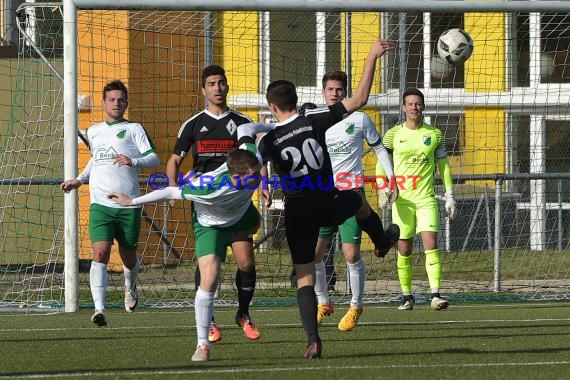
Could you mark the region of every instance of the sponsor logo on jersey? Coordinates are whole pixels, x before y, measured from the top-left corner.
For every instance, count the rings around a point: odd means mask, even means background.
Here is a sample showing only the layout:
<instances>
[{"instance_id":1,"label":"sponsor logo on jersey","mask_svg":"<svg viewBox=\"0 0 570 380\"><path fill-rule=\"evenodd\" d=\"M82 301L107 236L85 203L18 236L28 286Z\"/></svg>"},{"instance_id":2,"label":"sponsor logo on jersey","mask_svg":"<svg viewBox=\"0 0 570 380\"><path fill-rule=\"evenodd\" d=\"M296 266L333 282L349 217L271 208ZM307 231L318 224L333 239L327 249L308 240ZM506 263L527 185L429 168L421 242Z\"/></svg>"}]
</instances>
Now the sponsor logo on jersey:
<instances>
[{"instance_id":1,"label":"sponsor logo on jersey","mask_svg":"<svg viewBox=\"0 0 570 380\"><path fill-rule=\"evenodd\" d=\"M227 123L226 128L230 134L231 135L232 135L236 132L237 128L237 126L233 120L231 120Z\"/></svg>"},{"instance_id":2,"label":"sponsor logo on jersey","mask_svg":"<svg viewBox=\"0 0 570 380\"><path fill-rule=\"evenodd\" d=\"M237 142L234 140L198 140L197 143L197 154L214 153L227 153L234 148L237 147Z\"/></svg>"},{"instance_id":3,"label":"sponsor logo on jersey","mask_svg":"<svg viewBox=\"0 0 570 380\"><path fill-rule=\"evenodd\" d=\"M106 160L110 160L114 159L117 154L116 150L112 147L108 147L108 148L103 147L96 150L93 156L96 161Z\"/></svg>"},{"instance_id":4,"label":"sponsor logo on jersey","mask_svg":"<svg viewBox=\"0 0 570 380\"><path fill-rule=\"evenodd\" d=\"M416 155L412 155L406 158L406 165L409 166L415 166L422 165L429 162L429 160L427 156L423 153Z\"/></svg>"},{"instance_id":5,"label":"sponsor logo on jersey","mask_svg":"<svg viewBox=\"0 0 570 380\"><path fill-rule=\"evenodd\" d=\"M126 130L122 130L118 132L116 136L118 137L116 138L122 139L124 138L126 134Z\"/></svg>"},{"instance_id":6,"label":"sponsor logo on jersey","mask_svg":"<svg viewBox=\"0 0 570 380\"><path fill-rule=\"evenodd\" d=\"M432 140L431 136L425 135L427 136L423 136L423 139L424 145L428 146L431 145L431 140Z\"/></svg>"},{"instance_id":7,"label":"sponsor logo on jersey","mask_svg":"<svg viewBox=\"0 0 570 380\"><path fill-rule=\"evenodd\" d=\"M344 155L352 153L351 152L351 146L343 142L341 142L336 145L332 146L329 146L328 151L330 155Z\"/></svg>"},{"instance_id":8,"label":"sponsor logo on jersey","mask_svg":"<svg viewBox=\"0 0 570 380\"><path fill-rule=\"evenodd\" d=\"M203 126L200 130L199 132L208 132L208 128L205 126Z\"/></svg>"}]
</instances>

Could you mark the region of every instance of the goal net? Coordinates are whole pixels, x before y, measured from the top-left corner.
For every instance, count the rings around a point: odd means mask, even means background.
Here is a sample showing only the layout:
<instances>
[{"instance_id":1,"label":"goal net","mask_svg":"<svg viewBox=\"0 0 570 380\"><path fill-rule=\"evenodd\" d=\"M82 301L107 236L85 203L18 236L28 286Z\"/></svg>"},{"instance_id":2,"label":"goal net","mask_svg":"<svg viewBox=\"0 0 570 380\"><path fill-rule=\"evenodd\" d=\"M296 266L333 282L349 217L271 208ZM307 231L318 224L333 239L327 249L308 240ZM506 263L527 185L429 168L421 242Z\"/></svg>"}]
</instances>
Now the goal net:
<instances>
[{"instance_id":1,"label":"goal net","mask_svg":"<svg viewBox=\"0 0 570 380\"><path fill-rule=\"evenodd\" d=\"M317 11L317 3L306 2L305 7L223 10L217 5L208 10L204 6L165 10L102 9L95 1L86 9L77 8L77 77L64 77L63 4L37 1L20 5L13 21L18 30L17 57L0 58L0 304L0 308L59 309L65 302L65 254L66 228L77 234L78 299L80 307L92 307L88 279L91 251L88 227L89 188L83 185L78 192L77 225L65 225L64 196L58 185L65 178L64 113L64 79L77 88L77 151L72 152L80 172L91 157L83 136L88 127L102 121L102 88L110 79L122 79L129 87L128 119L142 123L157 147L162 166L141 174L141 194L152 190L146 181L153 172L164 172L182 122L205 107L200 90L200 72L207 65L218 64L225 67L230 87L229 106L257 120L272 120L264 99L266 85L276 79L289 79L298 85L300 101L323 105L321 78L330 69L349 72L350 89L357 85L370 44L379 37L397 41L397 49L383 56L366 110L382 133L402 120L401 93L407 87L419 87L426 96L426 121L442 128L454 178L459 217L451 223L442 216L438 243L443 259L442 292L452 300L494 300L565 299L570 298L570 171L567 162L570 155L570 12L557 2L518 2L519 11L512 11L506 1L499 10L496 3L458 2L453 13L431 1L419 6L403 0L400 10L379 2L360 2L360 7ZM193 305L194 295L195 250L188 201L145 205L138 251L144 266L139 279L142 306L169 307ZM258 280L253 304L281 304L295 301L294 278L283 227L282 198L276 190L274 204L269 210L259 205L263 220L255 239ZM366 302L391 302L401 295L393 250L384 260L374 257L368 237L363 235L362 251L367 270L365 293ZM464 64L451 65L437 55L437 37L451 28L462 28L473 38L474 52ZM332 240L327 261L332 296L337 304L351 301L346 266L338 240ZM216 300L222 306L236 303L235 281L236 263L230 252ZM421 242L416 238L413 259L413 290L418 296L430 294ZM123 279L121 263L115 245L110 264L109 305L122 305ZM376 159L370 149L365 149L366 174L373 175ZM368 185L365 192L371 205L377 209L376 191ZM389 209L382 217L387 222L391 219ZM445 192L438 181L438 195Z\"/></svg>"}]
</instances>

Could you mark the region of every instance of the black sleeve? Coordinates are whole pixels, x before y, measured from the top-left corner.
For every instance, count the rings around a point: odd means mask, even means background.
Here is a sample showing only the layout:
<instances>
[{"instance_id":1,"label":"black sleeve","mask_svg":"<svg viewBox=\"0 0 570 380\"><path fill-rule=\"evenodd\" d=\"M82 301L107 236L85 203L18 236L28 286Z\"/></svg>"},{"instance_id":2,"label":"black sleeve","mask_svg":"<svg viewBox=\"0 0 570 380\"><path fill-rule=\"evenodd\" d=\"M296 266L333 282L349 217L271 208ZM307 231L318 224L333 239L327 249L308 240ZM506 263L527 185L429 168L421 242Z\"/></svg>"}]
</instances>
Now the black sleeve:
<instances>
[{"instance_id":1,"label":"black sleeve","mask_svg":"<svg viewBox=\"0 0 570 380\"><path fill-rule=\"evenodd\" d=\"M178 135L174 149L172 153L182 157L186 156L186 154L191 148L194 142L194 127L193 129L194 123L189 122L184 123L181 128Z\"/></svg>"},{"instance_id":2,"label":"black sleeve","mask_svg":"<svg viewBox=\"0 0 570 380\"><path fill-rule=\"evenodd\" d=\"M273 160L272 156L269 149L268 149L271 144L270 143L271 138L270 138L268 134L264 135L260 138L258 143L257 148L263 160L264 165L268 162Z\"/></svg>"},{"instance_id":3,"label":"black sleeve","mask_svg":"<svg viewBox=\"0 0 570 380\"><path fill-rule=\"evenodd\" d=\"M346 109L343 104L340 102L335 104L328 107L328 112L325 108L322 112L311 112L306 114L306 116L315 129L321 132L325 131L346 117L348 113Z\"/></svg>"}]
</instances>

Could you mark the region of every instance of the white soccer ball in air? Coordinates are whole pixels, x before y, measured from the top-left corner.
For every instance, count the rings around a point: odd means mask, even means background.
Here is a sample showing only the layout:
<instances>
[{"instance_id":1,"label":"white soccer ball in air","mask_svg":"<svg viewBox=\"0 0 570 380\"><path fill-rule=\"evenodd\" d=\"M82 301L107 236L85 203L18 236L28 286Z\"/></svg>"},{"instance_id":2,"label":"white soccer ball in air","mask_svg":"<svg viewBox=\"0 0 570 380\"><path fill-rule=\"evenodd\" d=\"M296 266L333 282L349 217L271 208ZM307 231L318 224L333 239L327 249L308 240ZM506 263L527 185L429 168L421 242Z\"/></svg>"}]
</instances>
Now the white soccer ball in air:
<instances>
[{"instance_id":1,"label":"white soccer ball in air","mask_svg":"<svg viewBox=\"0 0 570 380\"><path fill-rule=\"evenodd\" d=\"M469 34L463 30L458 28L454 29L450 29L446 31L439 37L437 45L438 54L452 64L458 64L464 62L471 56L473 49L473 41Z\"/></svg>"}]
</instances>

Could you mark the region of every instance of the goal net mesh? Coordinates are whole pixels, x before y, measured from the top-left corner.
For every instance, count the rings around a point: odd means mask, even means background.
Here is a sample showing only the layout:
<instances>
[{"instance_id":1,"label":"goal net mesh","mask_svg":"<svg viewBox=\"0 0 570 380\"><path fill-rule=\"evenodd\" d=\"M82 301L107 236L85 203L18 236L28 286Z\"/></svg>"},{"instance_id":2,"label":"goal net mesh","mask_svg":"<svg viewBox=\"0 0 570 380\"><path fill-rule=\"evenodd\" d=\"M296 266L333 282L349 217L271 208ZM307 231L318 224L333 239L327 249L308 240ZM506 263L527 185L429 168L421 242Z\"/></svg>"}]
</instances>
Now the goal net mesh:
<instances>
[{"instance_id":1,"label":"goal net mesh","mask_svg":"<svg viewBox=\"0 0 570 380\"><path fill-rule=\"evenodd\" d=\"M182 122L205 108L200 88L200 71L210 63L224 66L229 80L229 106L257 120L271 120L264 98L266 84L275 79L289 79L298 85L300 101L323 105L321 79L325 71L342 70L349 73L350 87L355 89L371 42L381 37L397 41L397 49L383 56L366 110L382 133L402 120L401 93L405 87L419 87L426 96L426 121L443 129L454 178L459 217L450 223L442 213L438 244L443 256L442 293L453 301L476 300L568 299L570 292L570 173L568 164L570 133L570 19L567 13L498 13L282 12L78 11L78 43L79 171L91 157L83 137L86 129L102 120L102 87L112 79L122 79L129 87L128 119L142 123L155 143L162 165L141 174L141 193L152 191L146 179L154 172L164 172ZM17 59L0 58L1 97L0 128L0 307L60 307L64 301L64 231L63 194L58 186L63 179L63 25L61 4L36 2L19 7L17 21L19 32ZM145 205L138 252L144 263L139 279L142 306L173 307L194 304L195 249L188 201ZM266 209L259 205L263 221L254 239L258 281L253 304L281 304L295 301L294 276L283 229L282 200L279 191L274 192L274 206ZM393 249L384 260L374 257L368 236L363 236L362 252L366 268L365 302L394 302L401 294ZM79 188L80 306L92 307L88 281L91 249L88 227L89 187ZM436 46L439 35L451 28L465 29L474 41L473 55L463 64L451 65L438 56ZM329 289L336 303L351 302L346 264L337 238L328 246ZM413 262L413 289L419 300L430 293L421 240L415 239ZM115 244L109 266L109 306L122 306L123 284L122 267ZM216 301L220 305L236 304L235 260L229 252ZM365 149L366 174L373 175L376 159L370 149ZM373 208L378 209L375 189L367 185L365 194ZM390 210L381 215L385 222L390 222ZM191 163L186 159L181 170L186 171ZM438 195L445 191L437 182ZM497 173L502 175L497 191Z\"/></svg>"}]
</instances>

